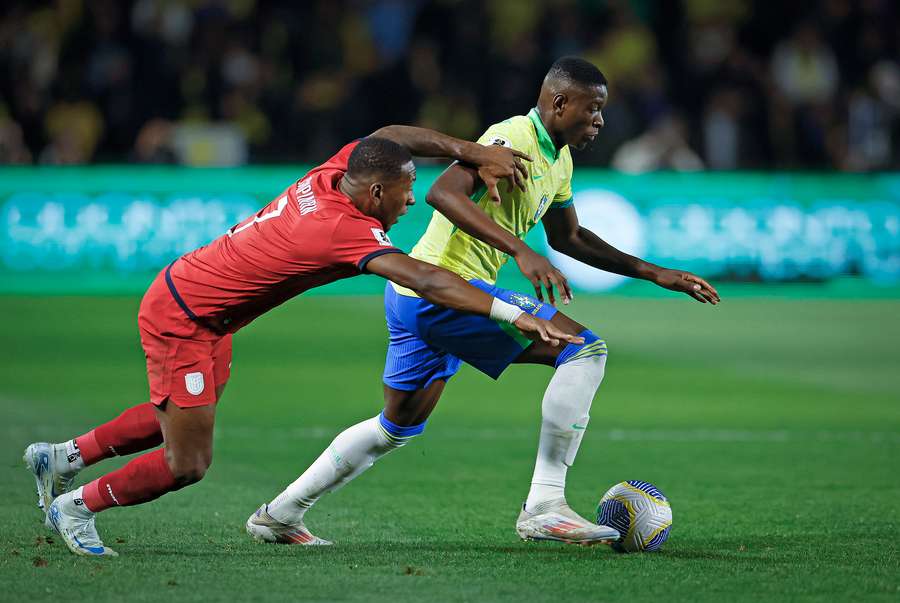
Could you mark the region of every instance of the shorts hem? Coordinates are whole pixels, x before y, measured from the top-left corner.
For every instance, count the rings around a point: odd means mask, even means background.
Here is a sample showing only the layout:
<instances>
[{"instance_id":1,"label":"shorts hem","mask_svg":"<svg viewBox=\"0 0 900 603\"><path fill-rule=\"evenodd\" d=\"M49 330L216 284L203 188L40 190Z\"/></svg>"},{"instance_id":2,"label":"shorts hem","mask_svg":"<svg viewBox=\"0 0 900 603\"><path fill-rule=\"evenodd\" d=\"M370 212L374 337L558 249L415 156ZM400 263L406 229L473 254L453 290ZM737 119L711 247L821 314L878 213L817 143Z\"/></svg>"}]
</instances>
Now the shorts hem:
<instances>
[{"instance_id":1,"label":"shorts hem","mask_svg":"<svg viewBox=\"0 0 900 603\"><path fill-rule=\"evenodd\" d=\"M169 396L168 396L158 400L151 400L151 403L158 408L161 408L166 402L170 402L181 409L202 407L203 406L217 405L218 401L214 400L210 401L195 401L191 400L186 402L177 400Z\"/></svg>"},{"instance_id":2,"label":"shorts hem","mask_svg":"<svg viewBox=\"0 0 900 603\"><path fill-rule=\"evenodd\" d=\"M415 391L423 389L426 389L437 380L442 380L448 382L454 375L438 375L430 378L422 385L404 382L393 382L383 378L383 384L400 391Z\"/></svg>"},{"instance_id":3,"label":"shorts hem","mask_svg":"<svg viewBox=\"0 0 900 603\"><path fill-rule=\"evenodd\" d=\"M386 379L383 379L383 384L400 391L415 391L420 389L417 385L413 384L394 382L390 381Z\"/></svg>"}]
</instances>

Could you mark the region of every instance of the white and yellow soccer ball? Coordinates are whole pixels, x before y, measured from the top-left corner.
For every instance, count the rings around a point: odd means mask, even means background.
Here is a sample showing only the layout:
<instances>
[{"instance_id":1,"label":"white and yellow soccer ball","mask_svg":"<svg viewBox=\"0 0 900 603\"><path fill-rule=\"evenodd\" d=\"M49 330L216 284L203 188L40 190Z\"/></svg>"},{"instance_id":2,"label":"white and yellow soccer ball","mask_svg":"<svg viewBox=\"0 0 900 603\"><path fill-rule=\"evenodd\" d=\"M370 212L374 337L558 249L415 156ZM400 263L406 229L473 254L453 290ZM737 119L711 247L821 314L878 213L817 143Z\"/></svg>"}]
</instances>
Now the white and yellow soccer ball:
<instances>
[{"instance_id":1,"label":"white and yellow soccer ball","mask_svg":"<svg viewBox=\"0 0 900 603\"><path fill-rule=\"evenodd\" d=\"M652 484L642 481L632 480L619 483L608 490L600 500L597 510L597 523L617 529L621 535L620 539L611 546L616 550L622 552L654 551L659 549L667 539L672 525L672 509L666 496Z\"/></svg>"}]
</instances>

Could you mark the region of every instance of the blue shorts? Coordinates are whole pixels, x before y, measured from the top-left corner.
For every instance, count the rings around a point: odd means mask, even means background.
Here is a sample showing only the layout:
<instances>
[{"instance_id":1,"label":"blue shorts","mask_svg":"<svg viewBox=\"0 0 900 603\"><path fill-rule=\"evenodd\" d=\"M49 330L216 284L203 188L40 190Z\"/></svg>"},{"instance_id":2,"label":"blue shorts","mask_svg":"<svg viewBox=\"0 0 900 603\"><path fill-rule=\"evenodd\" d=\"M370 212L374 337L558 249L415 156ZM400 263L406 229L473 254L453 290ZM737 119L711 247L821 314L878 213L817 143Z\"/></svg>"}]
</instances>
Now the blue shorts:
<instances>
[{"instance_id":1,"label":"blue shorts","mask_svg":"<svg viewBox=\"0 0 900 603\"><path fill-rule=\"evenodd\" d=\"M421 298L398 294L389 282L385 291L385 310L390 339L383 377L384 383L395 389L409 391L425 388L438 379L447 380L459 370L460 362L465 361L495 380L532 342L511 325L497 322L488 318L435 305ZM479 280L470 280L470 284L508 303L514 304L533 315L549 320L557 313L556 308L527 295L494 286Z\"/></svg>"}]
</instances>

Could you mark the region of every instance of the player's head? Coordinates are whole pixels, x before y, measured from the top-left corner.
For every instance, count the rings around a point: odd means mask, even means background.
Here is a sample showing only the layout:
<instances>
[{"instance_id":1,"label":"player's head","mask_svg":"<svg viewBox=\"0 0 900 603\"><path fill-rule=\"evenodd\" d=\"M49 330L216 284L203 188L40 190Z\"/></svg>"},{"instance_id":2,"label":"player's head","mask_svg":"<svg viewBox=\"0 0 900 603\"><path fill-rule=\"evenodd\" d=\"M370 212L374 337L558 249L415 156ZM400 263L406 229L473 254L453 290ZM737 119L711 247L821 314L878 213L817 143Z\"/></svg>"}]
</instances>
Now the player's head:
<instances>
[{"instance_id":1,"label":"player's head","mask_svg":"<svg viewBox=\"0 0 900 603\"><path fill-rule=\"evenodd\" d=\"M345 176L351 187L351 195L362 212L379 219L386 231L400 218L415 201L412 190L416 177L416 170L410 153L405 147L385 138L371 136L361 140L352 151L348 160L348 169Z\"/></svg>"},{"instance_id":2,"label":"player's head","mask_svg":"<svg viewBox=\"0 0 900 603\"><path fill-rule=\"evenodd\" d=\"M567 56L559 59L552 65L544 79L538 102L538 107L542 117L551 123L544 122L558 146L568 145L580 150L595 138L604 124L602 113L608 99L607 80L600 70L590 62L577 57Z\"/></svg>"}]
</instances>

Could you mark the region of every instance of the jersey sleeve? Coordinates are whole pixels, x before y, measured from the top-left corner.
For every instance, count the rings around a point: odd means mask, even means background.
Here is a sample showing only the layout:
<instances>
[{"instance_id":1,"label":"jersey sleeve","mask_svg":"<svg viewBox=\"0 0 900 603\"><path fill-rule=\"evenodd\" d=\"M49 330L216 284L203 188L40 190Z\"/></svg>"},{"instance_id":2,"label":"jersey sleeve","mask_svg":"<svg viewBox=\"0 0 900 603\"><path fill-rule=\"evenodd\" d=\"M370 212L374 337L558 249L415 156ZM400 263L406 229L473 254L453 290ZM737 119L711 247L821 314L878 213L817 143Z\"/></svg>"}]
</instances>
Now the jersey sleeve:
<instances>
[{"instance_id":1,"label":"jersey sleeve","mask_svg":"<svg viewBox=\"0 0 900 603\"><path fill-rule=\"evenodd\" d=\"M567 166L566 177L560 188L554 196L551 204L551 208L558 209L565 208L573 205L574 201L573 193L571 185L573 171L572 166L571 155L567 153L564 159L563 156L559 159L567 161Z\"/></svg>"},{"instance_id":2,"label":"jersey sleeve","mask_svg":"<svg viewBox=\"0 0 900 603\"><path fill-rule=\"evenodd\" d=\"M366 266L368 262L378 256L390 253L404 253L401 249L394 246L383 229L372 221L361 219L348 215L344 215L340 219L332 235L332 252L337 263L354 265L361 272L366 272Z\"/></svg>"},{"instance_id":3,"label":"jersey sleeve","mask_svg":"<svg viewBox=\"0 0 900 603\"><path fill-rule=\"evenodd\" d=\"M514 149L525 152L530 150L524 147L527 145L523 136L522 128L517 126L511 119L491 125L476 142L485 146L492 145L496 145Z\"/></svg>"}]
</instances>

